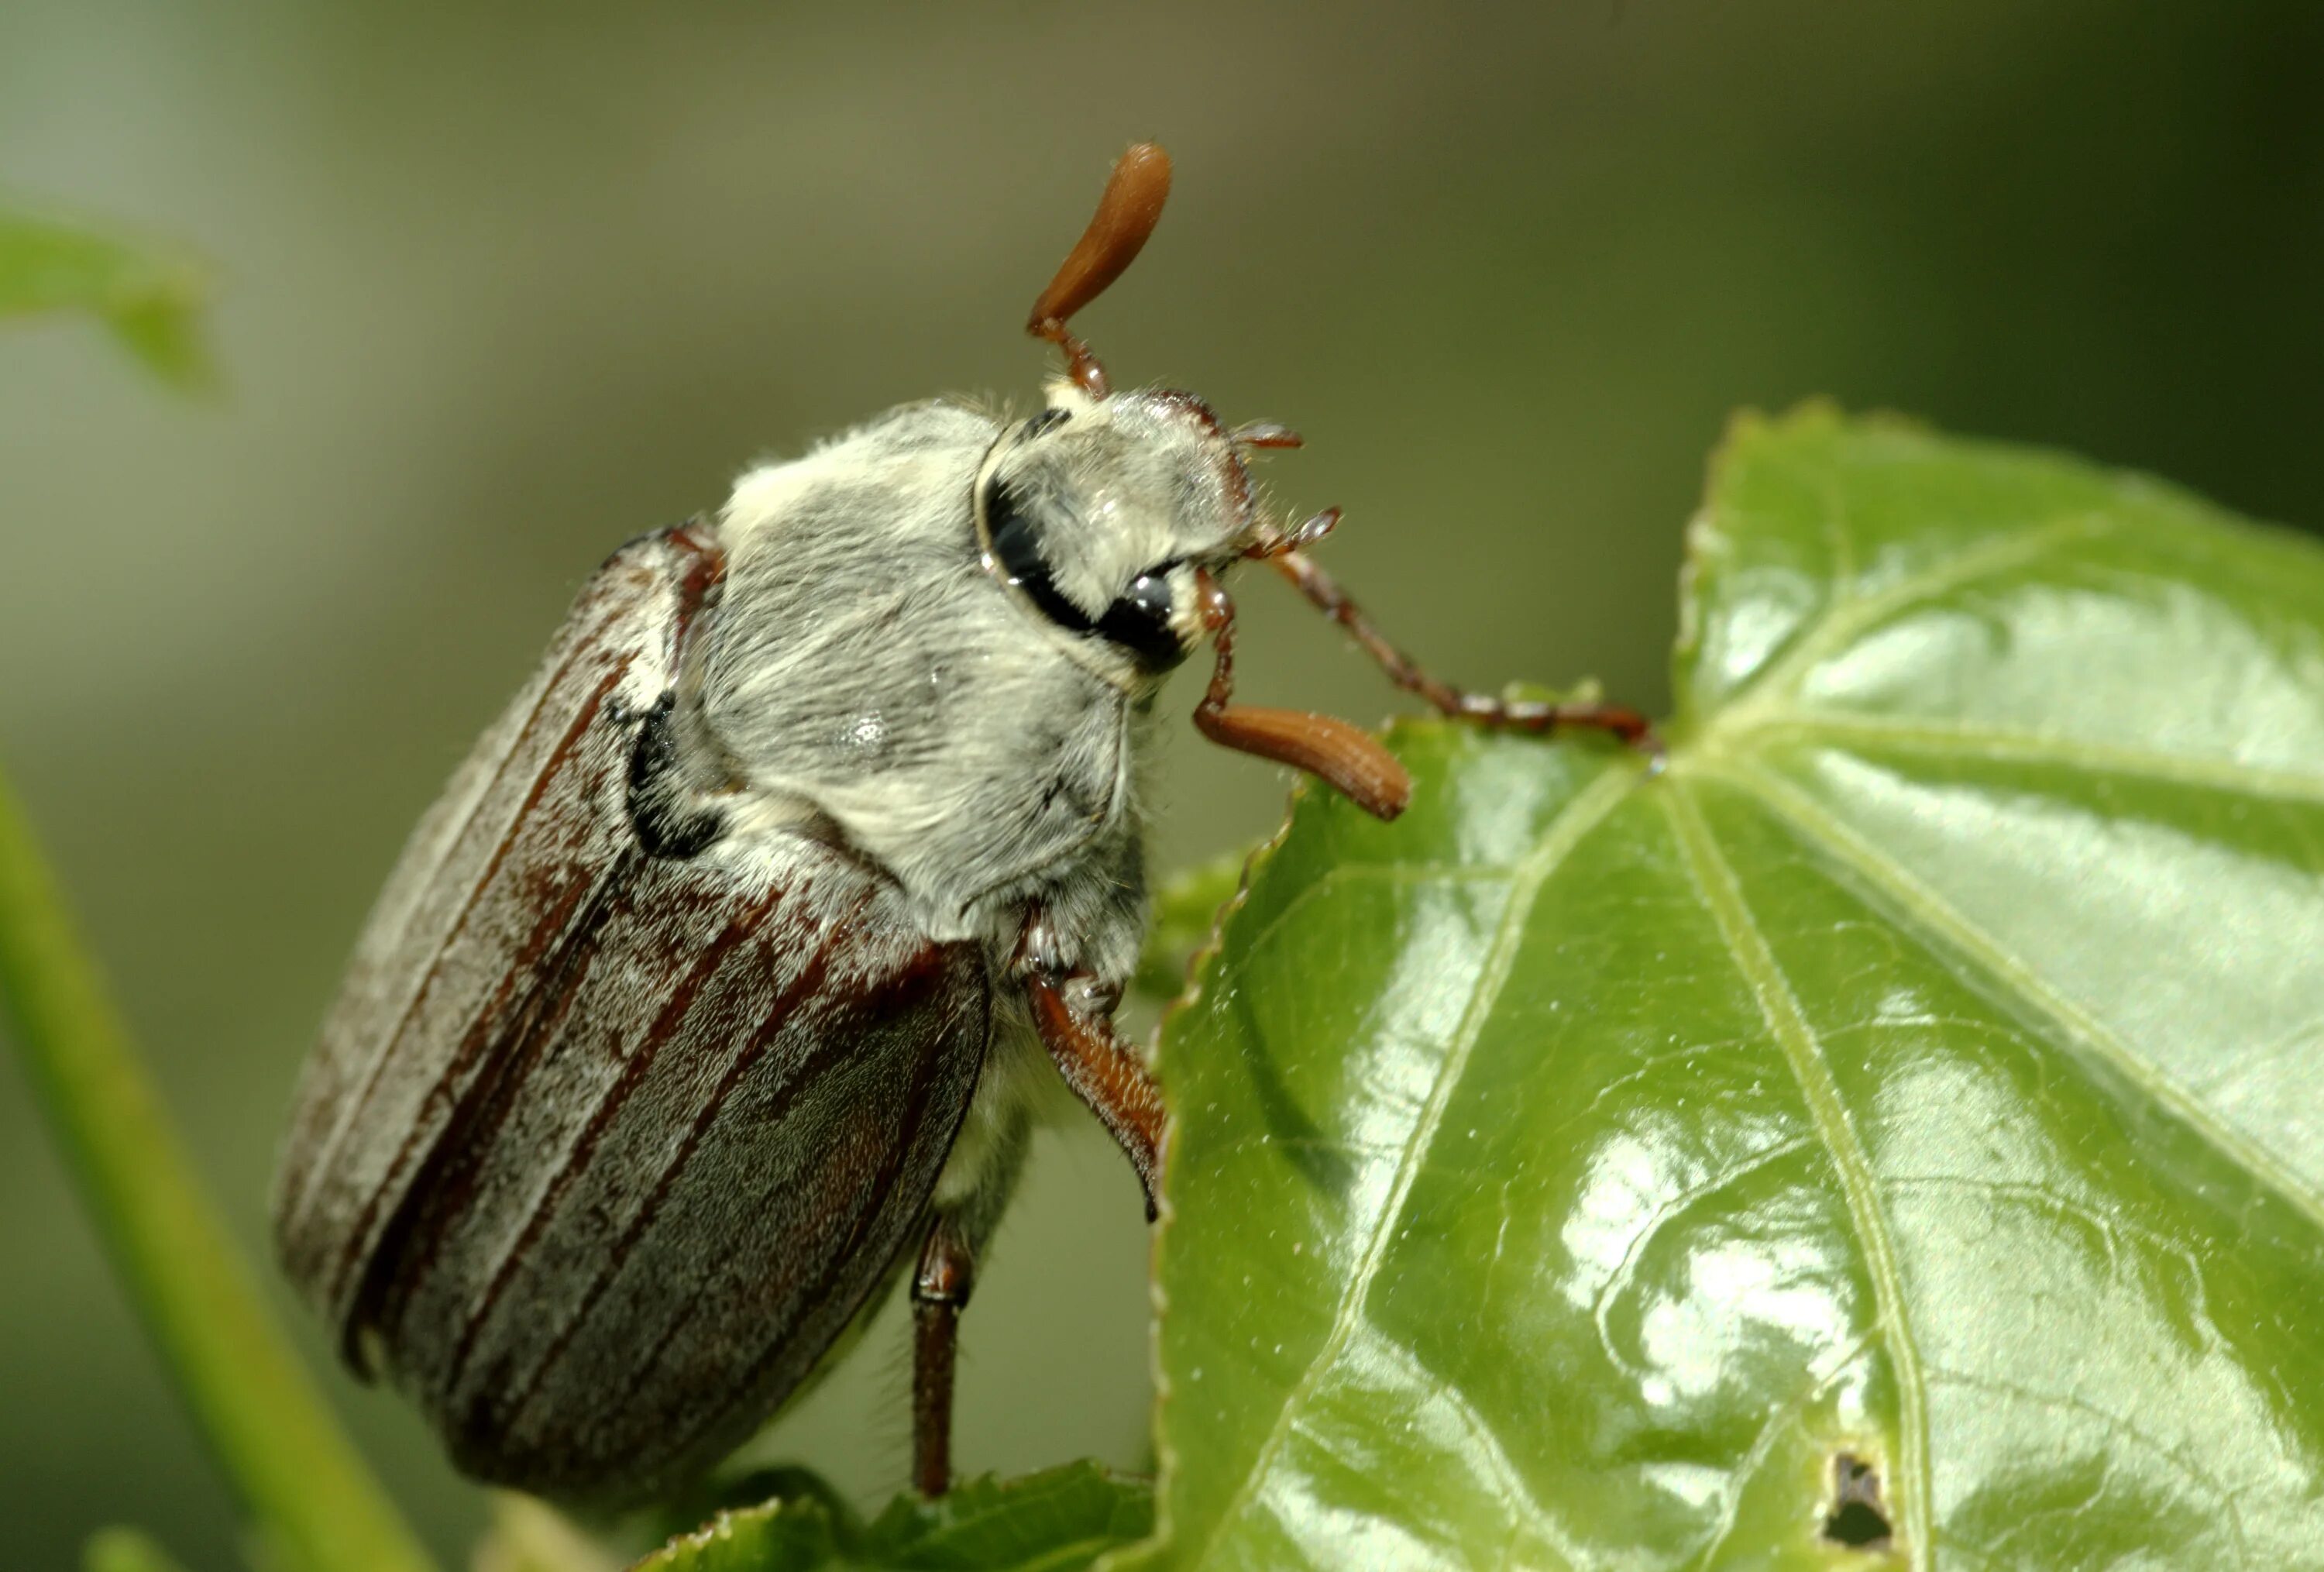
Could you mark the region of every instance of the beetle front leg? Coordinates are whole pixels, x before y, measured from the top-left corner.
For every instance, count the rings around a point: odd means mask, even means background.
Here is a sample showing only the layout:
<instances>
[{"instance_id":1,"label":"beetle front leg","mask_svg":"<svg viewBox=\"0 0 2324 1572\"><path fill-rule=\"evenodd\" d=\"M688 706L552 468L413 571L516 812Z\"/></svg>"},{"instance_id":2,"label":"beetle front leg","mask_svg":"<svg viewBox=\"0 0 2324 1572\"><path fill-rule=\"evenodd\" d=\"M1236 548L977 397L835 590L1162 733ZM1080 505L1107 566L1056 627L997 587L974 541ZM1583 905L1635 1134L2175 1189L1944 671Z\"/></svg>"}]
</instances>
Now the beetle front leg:
<instances>
[{"instance_id":1,"label":"beetle front leg","mask_svg":"<svg viewBox=\"0 0 2324 1572\"><path fill-rule=\"evenodd\" d=\"M950 1444L959 1318L973 1288L973 1251L951 1214L938 1214L930 1223L915 1272L911 1295L914 1320L913 1423L915 1488L929 1498L945 1493L951 1482Z\"/></svg>"},{"instance_id":2,"label":"beetle front leg","mask_svg":"<svg viewBox=\"0 0 2324 1572\"><path fill-rule=\"evenodd\" d=\"M1037 1034L1068 1087L1095 1114L1128 1157L1143 1187L1148 1221L1156 1217L1160 1155L1167 1115L1161 1095L1139 1056L1116 1034L1095 979L1080 974L1056 981L1035 972L1025 983Z\"/></svg>"},{"instance_id":3,"label":"beetle front leg","mask_svg":"<svg viewBox=\"0 0 2324 1572\"><path fill-rule=\"evenodd\" d=\"M1430 675L1388 640L1326 571L1296 548L1268 554L1265 559L1284 574L1314 605L1342 625L1397 687L1412 693L1445 715L1495 727L1535 733L1577 727L1604 731L1655 758L1660 758L1663 746L1650 722L1641 714L1627 707L1592 703L1548 703L1510 700L1455 688ZM1312 529L1296 532L1294 539L1309 540L1323 532Z\"/></svg>"}]
</instances>

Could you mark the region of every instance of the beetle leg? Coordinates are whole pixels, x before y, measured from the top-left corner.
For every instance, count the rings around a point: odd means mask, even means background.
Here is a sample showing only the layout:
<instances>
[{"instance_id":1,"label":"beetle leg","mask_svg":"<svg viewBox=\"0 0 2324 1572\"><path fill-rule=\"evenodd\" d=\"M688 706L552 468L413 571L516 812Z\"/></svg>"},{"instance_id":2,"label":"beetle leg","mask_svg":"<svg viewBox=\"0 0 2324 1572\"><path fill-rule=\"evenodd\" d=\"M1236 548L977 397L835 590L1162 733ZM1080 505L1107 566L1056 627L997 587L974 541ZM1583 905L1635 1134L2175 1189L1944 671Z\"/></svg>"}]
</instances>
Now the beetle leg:
<instances>
[{"instance_id":1,"label":"beetle leg","mask_svg":"<svg viewBox=\"0 0 2324 1572\"><path fill-rule=\"evenodd\" d=\"M1401 812L1409 798L1410 780L1400 763L1370 733L1333 717L1299 711L1231 705L1233 607L1224 590L1206 570L1197 574L1204 617L1214 645L1214 668L1211 683L1193 718L1199 731L1220 744L1317 774L1374 817L1390 820Z\"/></svg>"},{"instance_id":2,"label":"beetle leg","mask_svg":"<svg viewBox=\"0 0 2324 1572\"><path fill-rule=\"evenodd\" d=\"M959 1316L969 1299L973 1281L973 1252L952 1214L939 1214L931 1221L918 1262L911 1293L915 1328L913 1415L915 1488L924 1496L936 1497L947 1492L951 1481L950 1443Z\"/></svg>"},{"instance_id":3,"label":"beetle leg","mask_svg":"<svg viewBox=\"0 0 2324 1572\"><path fill-rule=\"evenodd\" d=\"M911 1284L914 1332L913 1426L915 1488L927 1496L941 1495L950 1487L950 1446L958 1325L973 1285L976 1261L1001 1219L1021 1170L1029 1137L1029 1122L1021 1110L991 1136L964 1189L949 1196L929 1218Z\"/></svg>"},{"instance_id":4,"label":"beetle leg","mask_svg":"<svg viewBox=\"0 0 2324 1572\"><path fill-rule=\"evenodd\" d=\"M1027 977L1025 984L1038 1035L1067 1085L1097 1116L1127 1155L1144 1188L1148 1222L1155 1218L1166 1112L1159 1091L1139 1055L1117 1035L1107 1014L1068 999L1066 988L1084 994L1094 991L1094 980L1084 976L1066 976L1060 984L1037 972Z\"/></svg>"},{"instance_id":5,"label":"beetle leg","mask_svg":"<svg viewBox=\"0 0 2324 1572\"><path fill-rule=\"evenodd\" d=\"M1315 606L1342 624L1397 688L1409 691L1447 716L1471 720L1492 727L1537 733L1574 726L1604 731L1657 760L1663 745L1646 717L1627 707L1590 703L1549 703L1507 699L1455 688L1432 677L1388 641L1327 572L1295 548L1267 557Z\"/></svg>"}]
</instances>

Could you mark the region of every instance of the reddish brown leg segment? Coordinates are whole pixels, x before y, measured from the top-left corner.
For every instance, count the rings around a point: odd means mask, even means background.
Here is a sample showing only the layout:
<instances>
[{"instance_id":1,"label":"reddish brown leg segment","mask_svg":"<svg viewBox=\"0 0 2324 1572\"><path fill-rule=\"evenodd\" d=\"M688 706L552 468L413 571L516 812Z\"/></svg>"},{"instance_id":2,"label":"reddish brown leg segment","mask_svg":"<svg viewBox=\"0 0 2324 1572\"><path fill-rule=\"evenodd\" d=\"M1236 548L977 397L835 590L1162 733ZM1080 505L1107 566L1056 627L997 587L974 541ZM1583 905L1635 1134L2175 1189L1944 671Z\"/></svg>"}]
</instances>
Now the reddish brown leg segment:
<instances>
[{"instance_id":1,"label":"reddish brown leg segment","mask_svg":"<svg viewBox=\"0 0 2324 1572\"><path fill-rule=\"evenodd\" d=\"M1658 759L1662 744L1646 717L1627 707L1590 703L1547 703L1509 700L1454 688L1429 675L1389 642L1323 569L1294 549L1268 558L1319 608L1343 626L1397 686L1414 694L1444 714L1496 727L1538 733L1575 726L1604 731Z\"/></svg>"},{"instance_id":2,"label":"reddish brown leg segment","mask_svg":"<svg viewBox=\"0 0 2324 1572\"><path fill-rule=\"evenodd\" d=\"M918 1262L912 1290L915 1336L913 1418L915 1487L924 1496L936 1497L948 1491L951 1475L949 1452L959 1317L973 1287L973 1253L948 1217L939 1216L932 1221Z\"/></svg>"},{"instance_id":3,"label":"reddish brown leg segment","mask_svg":"<svg viewBox=\"0 0 2324 1572\"><path fill-rule=\"evenodd\" d=\"M1066 1084L1101 1120L1131 1162L1145 1190L1148 1220L1155 1218L1160 1151L1167 1115L1159 1091L1139 1056L1117 1036L1107 1016L1074 1006L1056 983L1036 974L1026 981L1028 995L1038 1035ZM1067 978L1067 986L1079 986L1087 979Z\"/></svg>"},{"instance_id":4,"label":"reddish brown leg segment","mask_svg":"<svg viewBox=\"0 0 2324 1572\"><path fill-rule=\"evenodd\" d=\"M1411 781L1400 763L1371 735L1344 721L1307 712L1230 705L1232 685L1232 604L1222 588L1206 573L1200 575L1204 616L1213 639L1215 665L1210 687L1193 716L1198 730L1215 743L1314 773L1376 818L1393 820L1408 802Z\"/></svg>"}]
</instances>

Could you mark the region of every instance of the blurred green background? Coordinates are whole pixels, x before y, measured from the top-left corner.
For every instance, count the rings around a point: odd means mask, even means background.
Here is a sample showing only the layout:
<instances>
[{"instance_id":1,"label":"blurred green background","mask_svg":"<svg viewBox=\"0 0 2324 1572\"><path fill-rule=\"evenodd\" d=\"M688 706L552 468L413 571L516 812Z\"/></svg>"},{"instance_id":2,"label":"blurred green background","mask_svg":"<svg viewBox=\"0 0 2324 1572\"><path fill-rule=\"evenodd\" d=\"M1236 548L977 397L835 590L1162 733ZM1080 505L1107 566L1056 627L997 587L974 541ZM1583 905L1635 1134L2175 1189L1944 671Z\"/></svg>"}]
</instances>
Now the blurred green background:
<instances>
[{"instance_id":1,"label":"blurred green background","mask_svg":"<svg viewBox=\"0 0 2324 1572\"><path fill-rule=\"evenodd\" d=\"M1269 471L1284 506L1349 508L1325 556L1388 625L1449 674L1480 682L1600 674L1618 696L1660 704L1682 527L1727 411L1821 394L2158 470L2260 515L2324 522L2324 12L2310 5L1837 4L1498 5L492 6L8 0L0 8L0 187L189 241L216 264L221 392L191 402L164 394L85 325L15 328L0 339L0 742L208 1175L255 1252L272 1144L291 1075L364 910L411 819L530 663L581 577L626 535L715 504L733 472L898 401L950 389L1032 399L1044 358L1017 328L1125 142L1155 136L1178 157L1178 197L1143 263L1083 323L1121 379L1196 387L1231 418L1283 418L1312 443ZM233 1562L226 1503L105 1271L14 1074L0 1074L0 1526L8 1567L65 1567L101 1521L146 1523L199 1569ZM1093 1125L1047 1137L969 1318L958 1447L965 1468L1022 1469L1079 1454L1145 1462L1146 1249L1133 1182ZM869 1498L901 1484L907 1452L904 1361L895 1322L767 1439ZM1245 693L1375 719L1395 707L1370 670L1272 584L1246 585ZM1176 737L1157 857L1166 867L1263 833L1280 807L1280 777ZM482 1511L398 1403L331 1375L336 1396L431 1539L456 1555Z\"/></svg>"}]
</instances>

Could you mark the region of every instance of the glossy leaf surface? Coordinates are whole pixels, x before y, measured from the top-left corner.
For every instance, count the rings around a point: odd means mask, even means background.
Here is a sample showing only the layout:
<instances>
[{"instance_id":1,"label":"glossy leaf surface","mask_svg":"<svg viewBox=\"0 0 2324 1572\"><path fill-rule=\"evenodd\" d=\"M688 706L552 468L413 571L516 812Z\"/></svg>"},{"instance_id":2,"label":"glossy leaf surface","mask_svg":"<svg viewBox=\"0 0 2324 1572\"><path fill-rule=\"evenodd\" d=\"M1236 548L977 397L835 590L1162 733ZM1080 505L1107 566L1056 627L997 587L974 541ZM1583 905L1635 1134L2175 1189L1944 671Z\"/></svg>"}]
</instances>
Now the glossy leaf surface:
<instances>
[{"instance_id":1,"label":"glossy leaf surface","mask_svg":"<svg viewBox=\"0 0 2324 1572\"><path fill-rule=\"evenodd\" d=\"M724 1513L638 1564L637 1572L835 1572L838 1568L924 1569L934 1572L1075 1572L1102 1553L1147 1535L1152 1523L1151 1495L1145 1483L1117 1478L1095 1464L1082 1462L1007 1481L986 1478L963 1484L937 1503L900 1496L869 1524L860 1523L826 1495L807 1495Z\"/></svg>"},{"instance_id":2,"label":"glossy leaf surface","mask_svg":"<svg viewBox=\"0 0 2324 1572\"><path fill-rule=\"evenodd\" d=\"M1160 1540L1120 1562L1180 1567L2324 1567L2324 555L2153 484L2050 458L1812 413L1738 430L1694 530L1667 770L1591 742L1555 745L1417 725L1397 739L1419 786L1406 818L1382 827L1321 792L1304 795L1164 1039L1163 1070L1176 1119L1160 1250Z\"/></svg>"}]
</instances>

